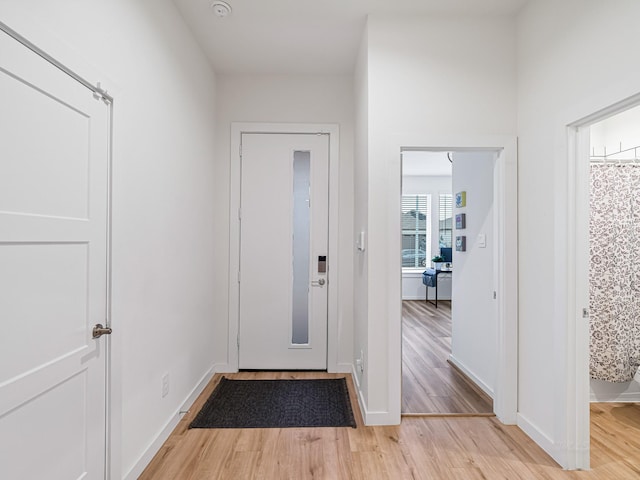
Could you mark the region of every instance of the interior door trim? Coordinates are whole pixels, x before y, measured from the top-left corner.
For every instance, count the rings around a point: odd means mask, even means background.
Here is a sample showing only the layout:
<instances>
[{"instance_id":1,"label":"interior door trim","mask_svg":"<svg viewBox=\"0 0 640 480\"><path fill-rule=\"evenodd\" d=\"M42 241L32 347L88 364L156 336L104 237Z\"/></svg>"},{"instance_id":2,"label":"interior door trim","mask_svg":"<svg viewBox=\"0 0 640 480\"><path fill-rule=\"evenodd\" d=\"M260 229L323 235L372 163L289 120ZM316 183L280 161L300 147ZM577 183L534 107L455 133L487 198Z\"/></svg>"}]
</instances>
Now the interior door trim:
<instances>
[{"instance_id":1,"label":"interior door trim","mask_svg":"<svg viewBox=\"0 0 640 480\"><path fill-rule=\"evenodd\" d=\"M4 32L51 64L87 88L92 92L109 104L113 101L113 97L106 92L100 85L94 85L83 77L53 57L23 36L4 23L0 21L0 30Z\"/></svg>"},{"instance_id":2,"label":"interior door trim","mask_svg":"<svg viewBox=\"0 0 640 480\"><path fill-rule=\"evenodd\" d=\"M339 221L338 189L339 185L339 126L335 124L292 124L270 123L239 123L235 122L231 124L230 207L229 278L229 304L227 364L223 369L230 372L238 371L239 351L239 310L240 292L239 277L240 245L240 187L241 175L240 166L242 134L254 133L271 134L329 134L329 139L329 266L328 272L327 351L327 372L351 372L350 366L342 366L338 361L339 317L338 273L340 267L338 259Z\"/></svg>"}]
</instances>

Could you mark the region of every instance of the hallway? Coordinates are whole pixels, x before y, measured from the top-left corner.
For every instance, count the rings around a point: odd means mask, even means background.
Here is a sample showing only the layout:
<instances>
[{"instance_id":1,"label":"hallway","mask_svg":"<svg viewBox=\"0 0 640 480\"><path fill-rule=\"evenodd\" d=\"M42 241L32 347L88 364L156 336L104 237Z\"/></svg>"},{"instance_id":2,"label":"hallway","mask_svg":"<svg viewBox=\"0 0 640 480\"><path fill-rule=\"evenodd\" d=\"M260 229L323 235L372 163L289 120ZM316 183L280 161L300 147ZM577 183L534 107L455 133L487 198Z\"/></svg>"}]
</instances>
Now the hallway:
<instances>
[{"instance_id":1,"label":"hallway","mask_svg":"<svg viewBox=\"0 0 640 480\"><path fill-rule=\"evenodd\" d=\"M640 0L548 0L416 0L339 2L226 0L234 12L224 17L207 1L182 0L46 1L3 0L0 17L0 78L3 103L0 124L0 314L4 328L0 348L0 479L139 478L378 478L531 479L548 478L640 479L640 422L619 422L634 410L591 405L593 438L588 437L586 290L579 283L585 240L577 227L586 199L579 158L589 152L590 123L640 104L637 23ZM239 293L241 282L281 285L271 274L276 259L267 248L251 262L255 272L240 269L242 204L240 126L259 123L290 132L301 125L322 136L327 125L338 132L330 141L329 245L310 254L310 282L319 282L321 257L325 257L328 322L327 370L353 373L352 393L372 426L356 429L187 431L185 410L225 372L238 371L241 300L266 300ZM453 356L492 398L498 417L401 418L401 412L492 411L491 405L460 400L452 391L466 388L445 360L451 341L445 317L424 327L413 310L403 339L402 208L405 151L499 152L491 179L494 203L475 193L486 180L431 191L430 253L418 247L420 261L429 262L440 246L439 193L452 194L452 209L442 225L462 250L455 251ZM417 288L406 299L424 300L421 266L408 275ZM268 213L251 239L259 245L264 232L277 227ZM478 295L458 294L459 279L484 288ZM492 250L495 261L476 274L477 263ZM458 306L470 308L468 326L458 321ZM564 473L560 468L589 468L589 449L593 471ZM427 228L416 233L417 246L426 245ZM292 181L277 196L291 199ZM402 343L408 358L403 378ZM58 79L76 82L57 89ZM494 306L500 321L485 313ZM520 425L504 427L497 418ZM428 353L418 347L431 341ZM262 183L273 181L266 170Z\"/></svg>"},{"instance_id":2,"label":"hallway","mask_svg":"<svg viewBox=\"0 0 640 480\"><path fill-rule=\"evenodd\" d=\"M623 445L636 445L637 429L617 423L615 415L596 409L598 422L592 436L593 471L564 471L541 449L517 427L504 425L494 418L403 418L401 426L363 427L351 377L346 375L358 428L217 429L188 429L189 424L219 381L221 375L217 373L140 477L141 480L248 479L310 479L314 478L350 480L409 479L537 479L544 478L549 480L576 479L604 480L637 478L640 465L627 457L617 457L616 451L627 452ZM243 372L224 376L234 379L298 378L337 378L345 375L313 372ZM640 415L634 410L635 425L639 424ZM616 431L616 442L609 436L612 431Z\"/></svg>"},{"instance_id":3,"label":"hallway","mask_svg":"<svg viewBox=\"0 0 640 480\"><path fill-rule=\"evenodd\" d=\"M470 384L448 361L451 350L451 302L439 301L437 310L431 303L421 301L403 301L403 311L402 315L403 331L402 413L421 414L489 414L493 412L492 400L478 388Z\"/></svg>"}]
</instances>

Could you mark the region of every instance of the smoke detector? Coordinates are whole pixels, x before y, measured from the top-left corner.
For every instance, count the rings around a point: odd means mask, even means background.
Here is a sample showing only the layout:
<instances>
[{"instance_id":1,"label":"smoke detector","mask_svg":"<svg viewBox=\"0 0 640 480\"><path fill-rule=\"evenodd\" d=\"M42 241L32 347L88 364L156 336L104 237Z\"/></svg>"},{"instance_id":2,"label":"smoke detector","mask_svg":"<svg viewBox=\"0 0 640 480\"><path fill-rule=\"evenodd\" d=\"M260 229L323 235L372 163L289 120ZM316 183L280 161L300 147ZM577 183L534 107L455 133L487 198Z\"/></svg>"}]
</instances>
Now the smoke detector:
<instances>
[{"instance_id":1,"label":"smoke detector","mask_svg":"<svg viewBox=\"0 0 640 480\"><path fill-rule=\"evenodd\" d=\"M214 1L211 5L215 15L219 17L223 18L227 16L231 13L232 9L230 5L223 1Z\"/></svg>"}]
</instances>

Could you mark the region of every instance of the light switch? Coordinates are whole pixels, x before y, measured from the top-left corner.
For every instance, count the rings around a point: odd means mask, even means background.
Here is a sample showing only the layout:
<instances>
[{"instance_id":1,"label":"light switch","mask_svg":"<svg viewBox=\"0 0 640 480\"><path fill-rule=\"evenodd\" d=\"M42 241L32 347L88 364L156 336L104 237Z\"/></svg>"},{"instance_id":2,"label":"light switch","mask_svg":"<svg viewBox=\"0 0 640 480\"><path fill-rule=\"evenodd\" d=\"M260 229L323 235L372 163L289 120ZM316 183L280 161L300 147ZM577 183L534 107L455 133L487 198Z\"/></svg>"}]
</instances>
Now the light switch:
<instances>
[{"instance_id":1,"label":"light switch","mask_svg":"<svg viewBox=\"0 0 640 480\"><path fill-rule=\"evenodd\" d=\"M365 250L365 244L366 240L365 237L365 233L366 232L362 231L358 235L356 244L357 248L360 252L364 252Z\"/></svg>"},{"instance_id":2,"label":"light switch","mask_svg":"<svg viewBox=\"0 0 640 480\"><path fill-rule=\"evenodd\" d=\"M477 238L477 246L480 248L486 248L486 234L479 234Z\"/></svg>"}]
</instances>

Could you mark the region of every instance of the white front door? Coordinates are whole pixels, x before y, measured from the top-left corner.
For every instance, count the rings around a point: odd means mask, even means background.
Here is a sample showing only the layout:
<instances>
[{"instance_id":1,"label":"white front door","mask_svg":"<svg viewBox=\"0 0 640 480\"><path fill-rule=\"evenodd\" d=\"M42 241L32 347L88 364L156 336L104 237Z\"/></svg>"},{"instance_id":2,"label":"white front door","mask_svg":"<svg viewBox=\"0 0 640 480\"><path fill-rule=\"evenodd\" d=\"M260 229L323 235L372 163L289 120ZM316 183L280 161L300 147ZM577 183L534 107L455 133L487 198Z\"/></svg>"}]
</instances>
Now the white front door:
<instances>
[{"instance_id":1,"label":"white front door","mask_svg":"<svg viewBox=\"0 0 640 480\"><path fill-rule=\"evenodd\" d=\"M105 323L107 303L107 233L109 107L93 97L91 91L0 30L0 471L0 479L105 479L106 363L107 344L105 338L92 340L93 325Z\"/></svg>"},{"instance_id":2,"label":"white front door","mask_svg":"<svg viewBox=\"0 0 640 480\"><path fill-rule=\"evenodd\" d=\"M327 369L327 328L328 216L329 135L304 134L242 133L241 196L239 358L239 369Z\"/></svg>"}]
</instances>

